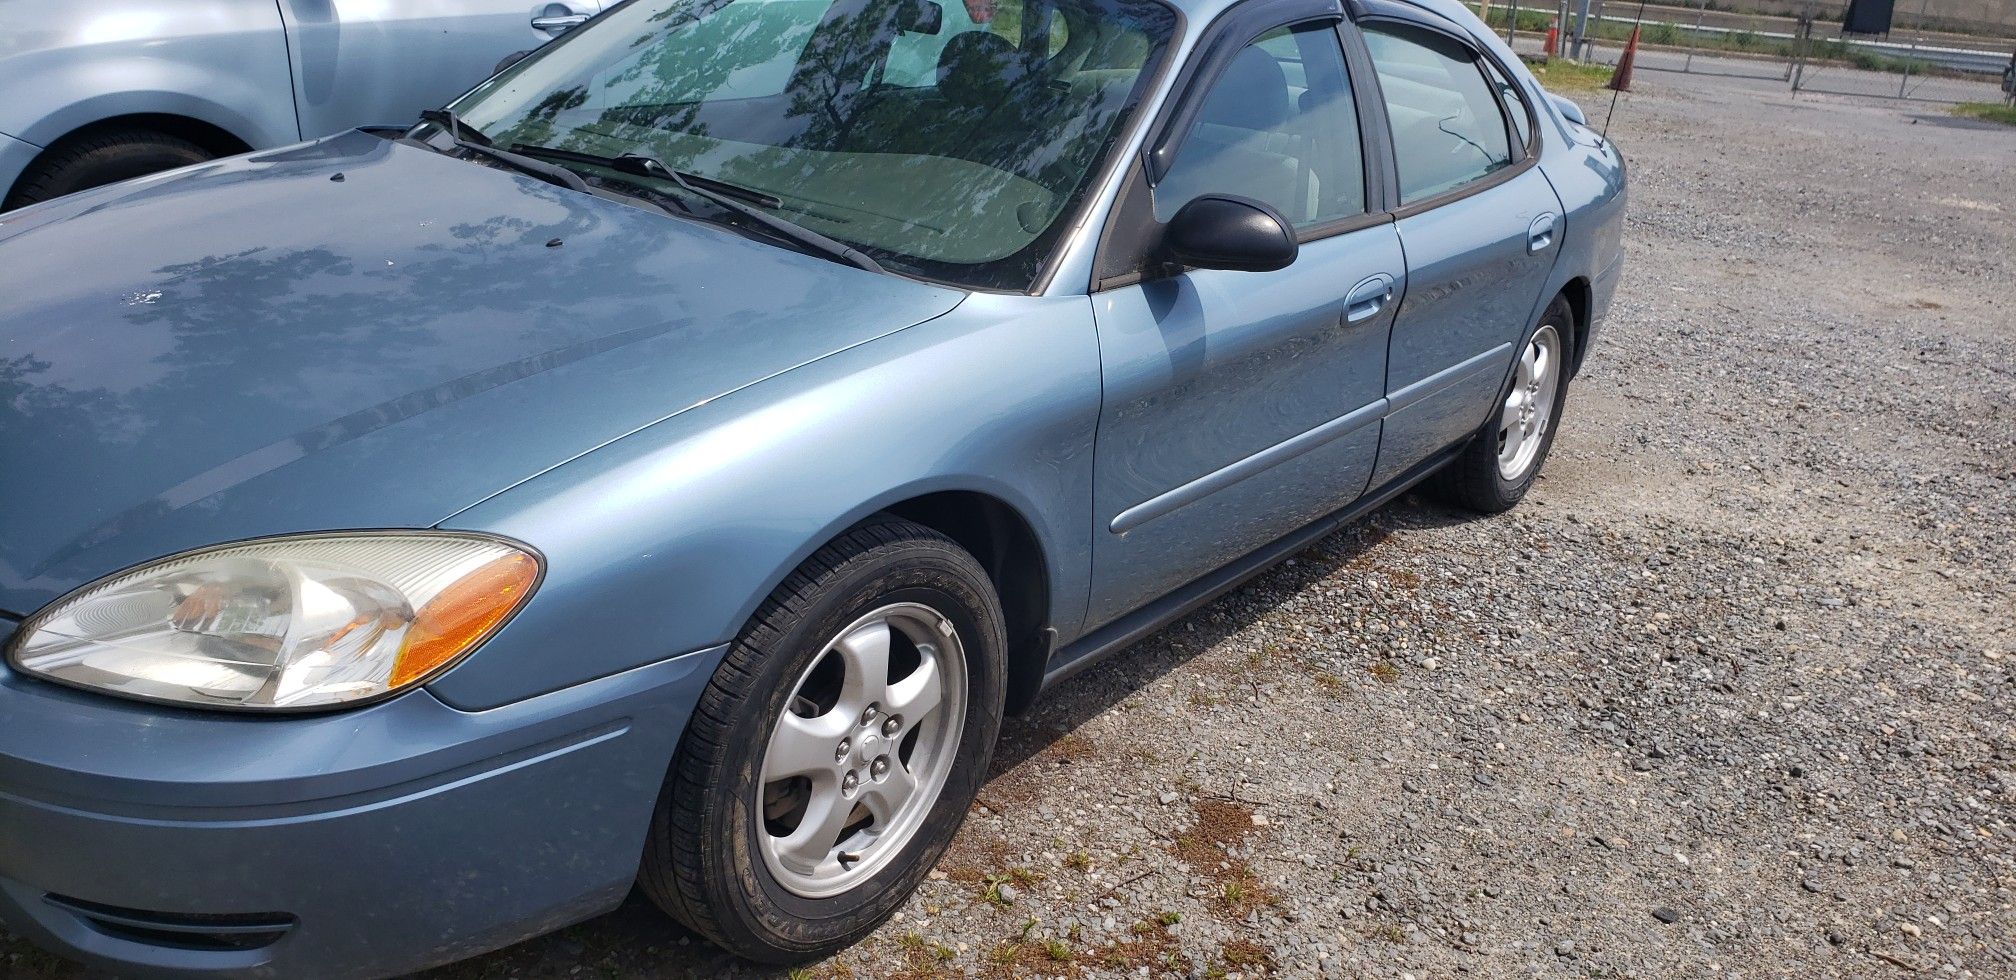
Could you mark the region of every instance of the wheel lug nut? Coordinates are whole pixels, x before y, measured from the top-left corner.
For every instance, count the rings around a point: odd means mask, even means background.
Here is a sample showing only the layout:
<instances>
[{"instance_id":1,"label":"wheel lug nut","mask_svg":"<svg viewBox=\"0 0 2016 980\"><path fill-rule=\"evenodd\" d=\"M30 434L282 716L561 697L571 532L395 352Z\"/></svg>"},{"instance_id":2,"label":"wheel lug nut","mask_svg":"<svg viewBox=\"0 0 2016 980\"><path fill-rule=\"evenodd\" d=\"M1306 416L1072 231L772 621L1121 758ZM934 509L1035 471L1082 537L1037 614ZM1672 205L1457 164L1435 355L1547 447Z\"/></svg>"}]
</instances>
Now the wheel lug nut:
<instances>
[{"instance_id":1,"label":"wheel lug nut","mask_svg":"<svg viewBox=\"0 0 2016 980\"><path fill-rule=\"evenodd\" d=\"M843 779L843 790L851 792L858 788L859 782L859 776L857 771L850 770L845 775Z\"/></svg>"},{"instance_id":2,"label":"wheel lug nut","mask_svg":"<svg viewBox=\"0 0 2016 980\"><path fill-rule=\"evenodd\" d=\"M901 717L892 715L883 722L882 729L883 736L894 736L901 728Z\"/></svg>"},{"instance_id":3,"label":"wheel lug nut","mask_svg":"<svg viewBox=\"0 0 2016 980\"><path fill-rule=\"evenodd\" d=\"M888 757L878 757L872 764L870 773L878 778L886 774L889 768Z\"/></svg>"},{"instance_id":4,"label":"wheel lug nut","mask_svg":"<svg viewBox=\"0 0 2016 980\"><path fill-rule=\"evenodd\" d=\"M852 746L850 740L844 738L837 744L835 756L837 761L841 761L845 759L851 750Z\"/></svg>"},{"instance_id":5,"label":"wheel lug nut","mask_svg":"<svg viewBox=\"0 0 2016 980\"><path fill-rule=\"evenodd\" d=\"M862 715L860 725L863 727L867 727L872 724L879 715L879 708L875 705L871 705L864 710Z\"/></svg>"}]
</instances>

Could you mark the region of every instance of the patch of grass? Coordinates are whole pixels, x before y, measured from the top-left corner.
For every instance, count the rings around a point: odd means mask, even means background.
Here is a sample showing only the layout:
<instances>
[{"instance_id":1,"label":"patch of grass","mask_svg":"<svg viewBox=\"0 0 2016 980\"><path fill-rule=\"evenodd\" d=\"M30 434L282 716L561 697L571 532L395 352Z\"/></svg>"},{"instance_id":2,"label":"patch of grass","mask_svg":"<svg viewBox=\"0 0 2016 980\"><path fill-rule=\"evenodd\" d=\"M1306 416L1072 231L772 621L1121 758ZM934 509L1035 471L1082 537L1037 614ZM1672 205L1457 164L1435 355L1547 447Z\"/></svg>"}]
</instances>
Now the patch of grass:
<instances>
[{"instance_id":1,"label":"patch of grass","mask_svg":"<svg viewBox=\"0 0 2016 980\"><path fill-rule=\"evenodd\" d=\"M1227 966L1243 970L1255 968L1264 968L1272 971L1273 961L1271 954L1265 949L1254 943L1244 940L1236 940L1226 943L1221 949L1221 957Z\"/></svg>"},{"instance_id":2,"label":"patch of grass","mask_svg":"<svg viewBox=\"0 0 2016 980\"><path fill-rule=\"evenodd\" d=\"M1558 92L1592 92L1602 90L1610 81L1614 71L1612 66L1590 62L1578 62L1557 58L1545 63L1530 65L1532 72L1545 88Z\"/></svg>"},{"instance_id":3,"label":"patch of grass","mask_svg":"<svg viewBox=\"0 0 2016 980\"><path fill-rule=\"evenodd\" d=\"M1058 939L1049 939L1043 945L1045 955L1053 962L1069 962L1073 957L1073 953L1068 945Z\"/></svg>"},{"instance_id":4,"label":"patch of grass","mask_svg":"<svg viewBox=\"0 0 2016 980\"><path fill-rule=\"evenodd\" d=\"M1145 970L1152 976L1178 975L1187 976L1191 971L1190 961L1178 950L1175 937L1165 929L1148 920L1138 920L1129 927L1129 938L1107 947L1096 956L1097 962L1108 970L1123 974ZM1175 913L1166 911L1160 916L1163 926L1173 924Z\"/></svg>"},{"instance_id":5,"label":"patch of grass","mask_svg":"<svg viewBox=\"0 0 2016 980\"><path fill-rule=\"evenodd\" d=\"M1974 102L1955 105L1951 110L1955 115L1986 120L2016 127L2016 106L1994 103Z\"/></svg>"},{"instance_id":6,"label":"patch of grass","mask_svg":"<svg viewBox=\"0 0 2016 980\"><path fill-rule=\"evenodd\" d=\"M1097 755L1097 749L1090 740L1075 732L1061 735L1047 748L1044 754L1049 756L1052 760L1071 763L1082 762Z\"/></svg>"},{"instance_id":7,"label":"patch of grass","mask_svg":"<svg viewBox=\"0 0 2016 980\"><path fill-rule=\"evenodd\" d=\"M986 879L980 895L984 900L998 908L1007 908L1013 903L1003 892L1001 887L1009 881L1008 876L989 874Z\"/></svg>"},{"instance_id":8,"label":"patch of grass","mask_svg":"<svg viewBox=\"0 0 2016 980\"><path fill-rule=\"evenodd\" d=\"M1165 910L1159 914L1158 920L1162 926L1166 927L1175 925L1181 922L1181 913L1174 910Z\"/></svg>"},{"instance_id":9,"label":"patch of grass","mask_svg":"<svg viewBox=\"0 0 2016 980\"><path fill-rule=\"evenodd\" d=\"M1374 678L1382 683L1392 684L1397 682L1401 676L1400 668L1389 660L1380 660L1368 665L1368 671Z\"/></svg>"},{"instance_id":10,"label":"patch of grass","mask_svg":"<svg viewBox=\"0 0 2016 980\"><path fill-rule=\"evenodd\" d=\"M943 975L945 971L943 964L951 962L957 955L956 950L942 944L928 941L915 933L906 933L897 942L903 952L904 968L888 975L889 980L920 980ZM794 970L793 980L800 980Z\"/></svg>"},{"instance_id":11,"label":"patch of grass","mask_svg":"<svg viewBox=\"0 0 2016 980\"><path fill-rule=\"evenodd\" d=\"M1080 849L1072 853L1065 858L1064 863L1067 868L1078 871L1083 871L1089 869L1092 863L1089 853Z\"/></svg>"}]
</instances>

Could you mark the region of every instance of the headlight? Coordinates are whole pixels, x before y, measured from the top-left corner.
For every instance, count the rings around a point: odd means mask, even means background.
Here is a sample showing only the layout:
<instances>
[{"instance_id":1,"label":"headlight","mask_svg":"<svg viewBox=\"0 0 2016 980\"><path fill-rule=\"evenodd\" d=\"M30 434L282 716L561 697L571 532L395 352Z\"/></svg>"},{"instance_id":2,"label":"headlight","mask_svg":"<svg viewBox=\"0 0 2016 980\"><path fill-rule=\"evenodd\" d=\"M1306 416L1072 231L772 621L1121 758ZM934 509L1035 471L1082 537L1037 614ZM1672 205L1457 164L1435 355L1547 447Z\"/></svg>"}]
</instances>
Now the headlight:
<instances>
[{"instance_id":1,"label":"headlight","mask_svg":"<svg viewBox=\"0 0 2016 980\"><path fill-rule=\"evenodd\" d=\"M491 538L464 534L407 532L332 534L270 539L203 550L156 561L106 578L55 602L22 626L9 657L18 670L55 681L135 698L219 708L275 710L325 707L379 697L422 682L476 648L521 607L539 579L539 560L522 548Z\"/></svg>"}]
</instances>

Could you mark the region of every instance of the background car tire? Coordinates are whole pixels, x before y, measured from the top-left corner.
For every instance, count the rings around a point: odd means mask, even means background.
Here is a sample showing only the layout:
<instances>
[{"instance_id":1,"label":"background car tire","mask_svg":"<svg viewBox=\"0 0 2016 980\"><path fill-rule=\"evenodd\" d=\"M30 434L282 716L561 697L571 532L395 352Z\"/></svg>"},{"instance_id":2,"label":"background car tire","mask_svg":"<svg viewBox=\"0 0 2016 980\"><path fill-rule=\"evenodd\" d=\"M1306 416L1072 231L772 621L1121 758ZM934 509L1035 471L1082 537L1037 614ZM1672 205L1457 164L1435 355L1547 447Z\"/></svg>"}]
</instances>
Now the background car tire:
<instances>
[{"instance_id":1,"label":"background car tire","mask_svg":"<svg viewBox=\"0 0 2016 980\"><path fill-rule=\"evenodd\" d=\"M210 160L215 156L194 143L145 128L119 128L91 134L78 139L58 142L24 173L5 203L5 209L10 210L90 188Z\"/></svg>"},{"instance_id":2,"label":"background car tire","mask_svg":"<svg viewBox=\"0 0 2016 980\"><path fill-rule=\"evenodd\" d=\"M857 526L814 554L767 599L729 651L699 701L661 794L640 874L641 887L666 912L730 952L757 961L782 965L831 955L868 935L900 907L950 844L984 778L1003 714L1006 637L999 602L983 568L951 539L911 522L882 517ZM921 823L880 869L840 894L812 899L793 892L767 862L763 849L766 751L801 678L809 676L841 630L891 603L915 603L937 611L957 634L967 694L948 774Z\"/></svg>"},{"instance_id":3,"label":"background car tire","mask_svg":"<svg viewBox=\"0 0 2016 980\"><path fill-rule=\"evenodd\" d=\"M1555 340L1552 388L1531 460L1513 475L1508 476L1501 465L1500 425L1509 400L1522 381L1516 364L1482 428L1455 460L1425 481L1424 490L1444 502L1481 513L1500 513L1516 505L1527 494L1547 459L1565 407L1570 366L1574 364L1574 312L1564 297L1557 296L1518 348L1521 355L1548 330Z\"/></svg>"}]
</instances>

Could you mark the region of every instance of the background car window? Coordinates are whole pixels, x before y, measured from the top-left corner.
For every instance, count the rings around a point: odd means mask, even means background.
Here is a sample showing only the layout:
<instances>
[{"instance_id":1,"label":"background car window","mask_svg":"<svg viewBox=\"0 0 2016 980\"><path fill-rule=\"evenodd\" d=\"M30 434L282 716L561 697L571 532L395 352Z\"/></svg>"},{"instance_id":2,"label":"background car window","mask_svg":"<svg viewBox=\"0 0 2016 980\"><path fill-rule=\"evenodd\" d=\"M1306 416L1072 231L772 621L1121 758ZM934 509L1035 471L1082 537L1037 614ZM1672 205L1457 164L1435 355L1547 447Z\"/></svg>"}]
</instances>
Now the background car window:
<instances>
[{"instance_id":1,"label":"background car window","mask_svg":"<svg viewBox=\"0 0 2016 980\"><path fill-rule=\"evenodd\" d=\"M699 50L717 52L719 57L700 71L685 62L671 62L656 47L638 46L629 55L600 69L587 87L587 105L592 108L630 105L644 97L667 103L685 103L708 99L735 99L774 96L784 92L804 48L827 14L831 0L736 0L709 16L692 18L685 26L685 43Z\"/></svg>"},{"instance_id":2,"label":"background car window","mask_svg":"<svg viewBox=\"0 0 2016 980\"><path fill-rule=\"evenodd\" d=\"M1238 195L1272 204L1298 230L1365 211L1363 164L1359 125L1336 33L1328 26L1320 25L1297 29L1279 28L1260 37L1238 53L1209 90L1193 125L1180 144L1176 158L1154 193L1156 217L1165 222L1192 199L1210 193Z\"/></svg>"},{"instance_id":3,"label":"background car window","mask_svg":"<svg viewBox=\"0 0 2016 980\"><path fill-rule=\"evenodd\" d=\"M1507 115L1513 123L1519 146L1531 146L1531 121L1525 101L1517 86L1510 82L1491 60L1479 58L1479 62L1484 68L1494 88L1500 96Z\"/></svg>"},{"instance_id":4,"label":"background car window","mask_svg":"<svg viewBox=\"0 0 2016 980\"><path fill-rule=\"evenodd\" d=\"M1510 141L1498 98L1479 69L1476 54L1455 40L1434 32L1399 24L1373 23L1365 26L1364 34L1379 79L1393 137L1402 201L1407 204L1475 182L1510 164Z\"/></svg>"}]
</instances>

